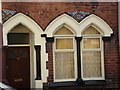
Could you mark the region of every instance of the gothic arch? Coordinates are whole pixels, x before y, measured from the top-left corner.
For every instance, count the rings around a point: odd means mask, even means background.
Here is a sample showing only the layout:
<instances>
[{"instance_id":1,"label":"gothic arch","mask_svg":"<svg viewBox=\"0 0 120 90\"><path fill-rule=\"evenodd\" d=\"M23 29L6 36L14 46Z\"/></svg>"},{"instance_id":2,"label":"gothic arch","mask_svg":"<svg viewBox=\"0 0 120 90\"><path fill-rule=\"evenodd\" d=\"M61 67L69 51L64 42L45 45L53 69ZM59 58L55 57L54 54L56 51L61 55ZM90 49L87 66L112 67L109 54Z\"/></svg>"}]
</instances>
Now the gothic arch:
<instances>
[{"instance_id":1,"label":"gothic arch","mask_svg":"<svg viewBox=\"0 0 120 90\"><path fill-rule=\"evenodd\" d=\"M111 28L104 20L97 16L93 14L91 14L91 15L82 20L79 24L79 29L77 30L80 30L80 35L81 37L81 32L82 32L87 28L89 28L87 27L92 25L99 29L103 34L103 36L111 36L111 35L113 32Z\"/></svg>"},{"instance_id":2,"label":"gothic arch","mask_svg":"<svg viewBox=\"0 0 120 90\"><path fill-rule=\"evenodd\" d=\"M20 24L24 25L25 26L31 30L31 32L33 32L35 39L35 43L35 44L39 44L41 43L37 41L39 40L36 40L38 37L40 40L40 34L44 32L43 31L36 22L29 17L21 13L19 13L15 15L6 21L3 25L3 45L7 45L7 34L16 26Z\"/></svg>"},{"instance_id":3,"label":"gothic arch","mask_svg":"<svg viewBox=\"0 0 120 90\"><path fill-rule=\"evenodd\" d=\"M41 28L34 20L27 16L21 13L19 13L15 15L6 21L3 25L3 45L6 46L8 45L7 36L8 33L15 27L20 24L21 24L26 27L34 34L34 38L32 38L34 42L35 43L31 43L33 44L31 47L34 47L34 45L40 45L41 47L42 54L41 55L41 68L42 66L41 74L42 72L41 76L42 80L39 80L37 83L35 79L34 80L34 75L36 75L36 71L37 72L35 67L34 66L35 62L36 64L35 56L36 58L35 50L32 48L31 48L32 52L33 55L30 55L30 58L32 58L30 62L31 62L30 65L31 65L30 69L32 73L30 73L31 75L31 81L32 79L31 83L31 87L34 87L34 81L35 83L35 84L40 85L39 88L42 88L42 83L45 82L46 82L48 74L48 71L46 69L46 64L47 56L45 48L45 39L41 37L41 34L43 34L43 30Z\"/></svg>"},{"instance_id":4,"label":"gothic arch","mask_svg":"<svg viewBox=\"0 0 120 90\"><path fill-rule=\"evenodd\" d=\"M57 30L58 30L58 28L63 26L66 25L73 30L74 34L75 32L77 37L78 36L81 37L81 33L87 28L91 25L92 25L98 29L103 33L103 36L111 36L111 35L113 32L111 28L104 20L97 16L93 14L90 15L85 18L79 23L73 18L70 16L66 14L64 14L60 16L53 20L48 26L45 31L45 35L46 33L48 37L52 37L54 32Z\"/></svg>"},{"instance_id":5,"label":"gothic arch","mask_svg":"<svg viewBox=\"0 0 120 90\"><path fill-rule=\"evenodd\" d=\"M46 33L48 37L52 37L54 32L57 30L58 30L59 27L66 26L70 28L70 30L71 28L73 32L76 33L78 28L78 22L70 16L66 14L64 14L58 17L49 24L45 31L45 33Z\"/></svg>"}]
</instances>

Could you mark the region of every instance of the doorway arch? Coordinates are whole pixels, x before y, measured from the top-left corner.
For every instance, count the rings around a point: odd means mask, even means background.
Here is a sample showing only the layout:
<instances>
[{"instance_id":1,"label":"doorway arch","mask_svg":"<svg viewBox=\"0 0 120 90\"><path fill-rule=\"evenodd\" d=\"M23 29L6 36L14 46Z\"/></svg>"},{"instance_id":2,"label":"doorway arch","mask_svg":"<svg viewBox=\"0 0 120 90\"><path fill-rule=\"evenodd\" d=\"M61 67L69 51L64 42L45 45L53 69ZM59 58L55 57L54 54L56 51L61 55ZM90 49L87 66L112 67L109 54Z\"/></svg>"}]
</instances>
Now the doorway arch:
<instances>
[{"instance_id":1,"label":"doorway arch","mask_svg":"<svg viewBox=\"0 0 120 90\"><path fill-rule=\"evenodd\" d=\"M30 33L30 38L31 36L30 40L32 44L31 46L30 44L30 76L31 74L30 78L32 79L31 82L30 87L33 88L37 87L38 88L42 88L42 83L46 81L48 71L47 73L47 71L45 67L46 65L45 63L47 59L44 58L46 58L45 47L44 49L45 45L44 46L45 41L44 38L41 37L41 35L43 32L43 30L41 28L34 20L27 16L21 13L19 13L15 15L6 21L3 25L3 46L11 46L13 45L9 45L8 38L8 34L11 33ZM39 80L36 81L35 79L36 75L36 54L34 46L36 45L40 45L41 47L42 52L41 57L41 67L43 67L41 71L42 74L41 77L43 79ZM26 32L25 30L21 31L22 30L17 30L21 25L21 27L25 27L27 28ZM15 46L19 46L21 45L17 45ZM16 30L13 29L17 28ZM23 44L22 46L24 46Z\"/></svg>"},{"instance_id":2,"label":"doorway arch","mask_svg":"<svg viewBox=\"0 0 120 90\"><path fill-rule=\"evenodd\" d=\"M16 14L16 15L12 17L3 24L3 45L7 45L7 35L10 31L10 30L19 24L21 24L25 26L31 30L31 32L33 32L35 36L35 44L40 44L42 43L38 42L37 38L40 38L40 34L44 32L43 31L37 23L29 17L21 13L20 13Z\"/></svg>"}]
</instances>

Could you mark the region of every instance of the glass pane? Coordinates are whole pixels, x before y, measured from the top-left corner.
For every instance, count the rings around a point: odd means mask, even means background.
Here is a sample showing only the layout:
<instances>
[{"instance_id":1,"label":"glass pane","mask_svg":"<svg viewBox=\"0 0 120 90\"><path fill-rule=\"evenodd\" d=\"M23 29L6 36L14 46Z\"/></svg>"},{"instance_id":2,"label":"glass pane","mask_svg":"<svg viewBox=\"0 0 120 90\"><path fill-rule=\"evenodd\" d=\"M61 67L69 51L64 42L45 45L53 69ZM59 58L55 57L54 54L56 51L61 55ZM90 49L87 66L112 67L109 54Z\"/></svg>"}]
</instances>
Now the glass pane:
<instances>
[{"instance_id":1,"label":"glass pane","mask_svg":"<svg viewBox=\"0 0 120 90\"><path fill-rule=\"evenodd\" d=\"M93 34L100 34L96 29L91 26L92 27L87 28L82 34L86 35Z\"/></svg>"},{"instance_id":2,"label":"glass pane","mask_svg":"<svg viewBox=\"0 0 120 90\"><path fill-rule=\"evenodd\" d=\"M55 78L58 79L71 79L75 77L74 72L75 72L74 69L74 53L72 52L58 52L56 53L55 54Z\"/></svg>"},{"instance_id":3,"label":"glass pane","mask_svg":"<svg viewBox=\"0 0 120 90\"><path fill-rule=\"evenodd\" d=\"M92 51L94 52L91 51L89 52L85 52L81 53L83 54L83 77L86 78L97 77L101 77L101 52L99 51Z\"/></svg>"},{"instance_id":4,"label":"glass pane","mask_svg":"<svg viewBox=\"0 0 120 90\"><path fill-rule=\"evenodd\" d=\"M98 38L84 38L83 41L83 48L85 49L96 48L100 48L100 39Z\"/></svg>"},{"instance_id":5,"label":"glass pane","mask_svg":"<svg viewBox=\"0 0 120 90\"><path fill-rule=\"evenodd\" d=\"M56 31L54 35L73 35L73 33L67 28L63 26L63 27Z\"/></svg>"},{"instance_id":6,"label":"glass pane","mask_svg":"<svg viewBox=\"0 0 120 90\"><path fill-rule=\"evenodd\" d=\"M29 44L29 33L9 33L8 36L8 44Z\"/></svg>"},{"instance_id":7,"label":"glass pane","mask_svg":"<svg viewBox=\"0 0 120 90\"><path fill-rule=\"evenodd\" d=\"M56 49L73 49L73 39L71 38L67 38L63 39L56 39Z\"/></svg>"}]
</instances>

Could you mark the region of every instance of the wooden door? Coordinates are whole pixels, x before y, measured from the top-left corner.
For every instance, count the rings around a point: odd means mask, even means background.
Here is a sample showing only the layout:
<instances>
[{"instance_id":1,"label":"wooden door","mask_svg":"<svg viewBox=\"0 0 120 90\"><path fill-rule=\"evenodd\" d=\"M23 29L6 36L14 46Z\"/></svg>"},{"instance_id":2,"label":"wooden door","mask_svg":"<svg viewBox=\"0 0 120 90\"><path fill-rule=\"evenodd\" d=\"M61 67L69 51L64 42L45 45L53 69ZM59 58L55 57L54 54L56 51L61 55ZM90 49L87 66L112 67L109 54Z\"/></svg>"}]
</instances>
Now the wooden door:
<instances>
[{"instance_id":1,"label":"wooden door","mask_svg":"<svg viewBox=\"0 0 120 90\"><path fill-rule=\"evenodd\" d=\"M7 60L7 75L9 83L12 87L17 88L25 88L23 89L28 88L30 88L30 47L8 47Z\"/></svg>"}]
</instances>

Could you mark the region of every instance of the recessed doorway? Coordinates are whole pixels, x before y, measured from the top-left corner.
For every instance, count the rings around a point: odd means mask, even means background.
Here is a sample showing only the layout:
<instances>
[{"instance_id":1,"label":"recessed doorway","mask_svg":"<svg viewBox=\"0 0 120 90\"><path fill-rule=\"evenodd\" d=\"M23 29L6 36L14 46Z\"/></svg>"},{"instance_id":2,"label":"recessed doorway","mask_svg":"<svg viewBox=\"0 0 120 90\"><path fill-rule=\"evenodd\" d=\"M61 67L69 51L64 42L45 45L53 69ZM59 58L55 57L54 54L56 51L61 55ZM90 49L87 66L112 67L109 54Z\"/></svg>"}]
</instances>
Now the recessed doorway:
<instances>
[{"instance_id":1,"label":"recessed doorway","mask_svg":"<svg viewBox=\"0 0 120 90\"><path fill-rule=\"evenodd\" d=\"M8 46L7 51L7 76L9 84L13 87L18 88L31 88L35 86L34 75L34 35L31 31L30 29L25 26L21 24L19 24L16 26L11 30L10 31L7 35L7 42Z\"/></svg>"}]
</instances>

